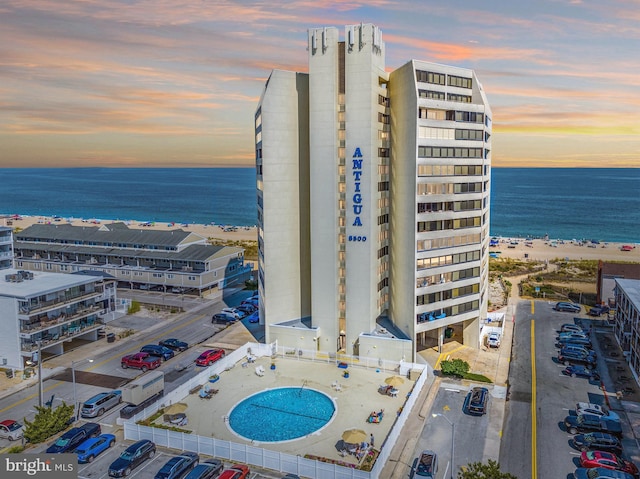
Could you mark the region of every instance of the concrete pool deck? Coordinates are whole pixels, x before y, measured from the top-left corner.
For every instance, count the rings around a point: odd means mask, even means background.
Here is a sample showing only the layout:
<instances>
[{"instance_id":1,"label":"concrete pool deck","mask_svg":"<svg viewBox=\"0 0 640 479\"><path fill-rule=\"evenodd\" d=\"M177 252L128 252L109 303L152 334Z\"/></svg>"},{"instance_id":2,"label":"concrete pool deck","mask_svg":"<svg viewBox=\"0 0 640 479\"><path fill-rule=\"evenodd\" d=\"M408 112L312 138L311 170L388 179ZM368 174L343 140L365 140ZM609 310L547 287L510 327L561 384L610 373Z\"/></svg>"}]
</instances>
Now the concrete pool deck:
<instances>
[{"instance_id":1,"label":"concrete pool deck","mask_svg":"<svg viewBox=\"0 0 640 479\"><path fill-rule=\"evenodd\" d=\"M309 454L356 465L356 459L353 455L341 456L336 446L345 430L352 428L362 429L367 435L374 434L374 449L379 449L384 442L396 419L398 410L402 407L415 382L405 378L404 383L397 386L398 392L396 398L381 394L378 390L388 376L393 376L394 372L354 366L348 368L350 378L343 378L344 369L338 368L334 362L326 363L295 358L280 357L275 360L276 370L270 370L271 358L265 357L243 367L239 362L232 369L220 373L220 380L208 386L219 391L209 399L201 399L197 392L178 401L187 405L184 411L189 422L184 428L196 434L243 444L250 444L267 449L302 456ZM336 408L335 416L324 428L303 438L278 443L246 441L229 429L228 416L235 405L251 395L264 390L278 387L304 387L323 392L335 400ZM370 412L384 410L383 420L379 423L367 423ZM265 370L264 376L257 376L255 368L261 365ZM340 391L331 386L335 381L341 386ZM163 423L162 415L155 423Z\"/></svg>"}]
</instances>

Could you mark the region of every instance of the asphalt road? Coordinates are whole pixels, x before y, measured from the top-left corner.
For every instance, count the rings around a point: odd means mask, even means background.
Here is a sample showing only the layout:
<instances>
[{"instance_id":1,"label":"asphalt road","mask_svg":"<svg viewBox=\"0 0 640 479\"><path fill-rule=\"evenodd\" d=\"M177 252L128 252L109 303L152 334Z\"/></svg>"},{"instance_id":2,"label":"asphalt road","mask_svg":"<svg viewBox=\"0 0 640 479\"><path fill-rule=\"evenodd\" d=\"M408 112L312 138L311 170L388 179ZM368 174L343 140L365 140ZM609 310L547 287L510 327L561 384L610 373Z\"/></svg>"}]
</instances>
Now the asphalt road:
<instances>
[{"instance_id":1,"label":"asphalt road","mask_svg":"<svg viewBox=\"0 0 640 479\"><path fill-rule=\"evenodd\" d=\"M566 433L563 423L565 416L575 413L574 409L577 402L586 402L606 404L604 395L596 382L590 382L583 378L572 378L561 373L565 366L557 361L556 337L562 324L575 322L573 313L557 312L552 309L553 304L545 301L521 301L517 307L513 350L509 378L510 387L500 455L502 470L510 473L521 479L570 478L579 464L579 452L571 446L572 435ZM598 354L598 371L605 371L605 358ZM629 436L630 427L623 412L618 410L623 418L623 427ZM535 348L535 365L532 360L532 343ZM535 395L535 412L531 407ZM595 343L595 350L599 353L599 347Z\"/></svg>"}]
</instances>

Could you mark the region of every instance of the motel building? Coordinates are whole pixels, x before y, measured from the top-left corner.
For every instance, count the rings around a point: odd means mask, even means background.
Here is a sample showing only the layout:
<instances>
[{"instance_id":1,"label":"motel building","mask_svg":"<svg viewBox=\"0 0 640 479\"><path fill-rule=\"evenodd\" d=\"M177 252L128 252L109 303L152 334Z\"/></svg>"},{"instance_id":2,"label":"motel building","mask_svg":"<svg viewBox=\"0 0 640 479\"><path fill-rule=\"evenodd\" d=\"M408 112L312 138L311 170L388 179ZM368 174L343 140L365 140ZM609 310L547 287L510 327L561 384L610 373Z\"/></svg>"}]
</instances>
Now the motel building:
<instances>
[{"instance_id":1,"label":"motel building","mask_svg":"<svg viewBox=\"0 0 640 479\"><path fill-rule=\"evenodd\" d=\"M265 326L267 343L276 341L301 355L305 351L417 362L419 351L440 346L451 338L470 346L479 347L481 322L487 317L491 149L491 111L480 81L470 69L412 60L392 71L385 69L385 46L381 30L373 24L347 25L341 33L338 28L316 28L308 31L308 73L274 70L268 78L255 114L255 131L258 211L260 316Z\"/></svg>"}]
</instances>

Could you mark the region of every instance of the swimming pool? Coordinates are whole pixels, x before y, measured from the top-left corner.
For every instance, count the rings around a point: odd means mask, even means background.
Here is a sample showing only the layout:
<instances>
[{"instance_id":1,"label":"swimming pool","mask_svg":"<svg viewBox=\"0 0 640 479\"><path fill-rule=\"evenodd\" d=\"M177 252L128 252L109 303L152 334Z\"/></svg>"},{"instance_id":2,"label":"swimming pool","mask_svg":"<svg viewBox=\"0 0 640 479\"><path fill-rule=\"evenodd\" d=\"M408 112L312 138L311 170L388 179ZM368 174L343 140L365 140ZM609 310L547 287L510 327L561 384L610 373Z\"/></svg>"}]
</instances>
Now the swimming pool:
<instances>
[{"instance_id":1,"label":"swimming pool","mask_svg":"<svg viewBox=\"0 0 640 479\"><path fill-rule=\"evenodd\" d=\"M336 408L334 401L327 395L319 391L305 387L287 387L266 390L248 397L236 405L231 411L228 424L231 431L245 439L263 442L280 442L293 440L304 437L325 427L333 418Z\"/></svg>"}]
</instances>

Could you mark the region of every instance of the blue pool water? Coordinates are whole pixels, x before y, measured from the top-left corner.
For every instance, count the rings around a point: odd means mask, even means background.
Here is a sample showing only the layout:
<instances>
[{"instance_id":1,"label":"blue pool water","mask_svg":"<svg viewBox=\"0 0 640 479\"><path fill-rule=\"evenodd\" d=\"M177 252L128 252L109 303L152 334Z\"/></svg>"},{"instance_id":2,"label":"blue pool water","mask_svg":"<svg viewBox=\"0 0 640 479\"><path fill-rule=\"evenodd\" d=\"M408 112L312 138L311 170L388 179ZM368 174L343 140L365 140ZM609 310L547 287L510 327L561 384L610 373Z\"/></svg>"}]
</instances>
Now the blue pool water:
<instances>
[{"instance_id":1,"label":"blue pool water","mask_svg":"<svg viewBox=\"0 0 640 479\"><path fill-rule=\"evenodd\" d=\"M229 416L229 426L234 433L246 439L262 442L275 442L288 441L304 437L326 426L331 420L335 412L335 405L332 399L323 393L306 387L288 387L267 390L250 396L239 403L234 407Z\"/></svg>"}]
</instances>

